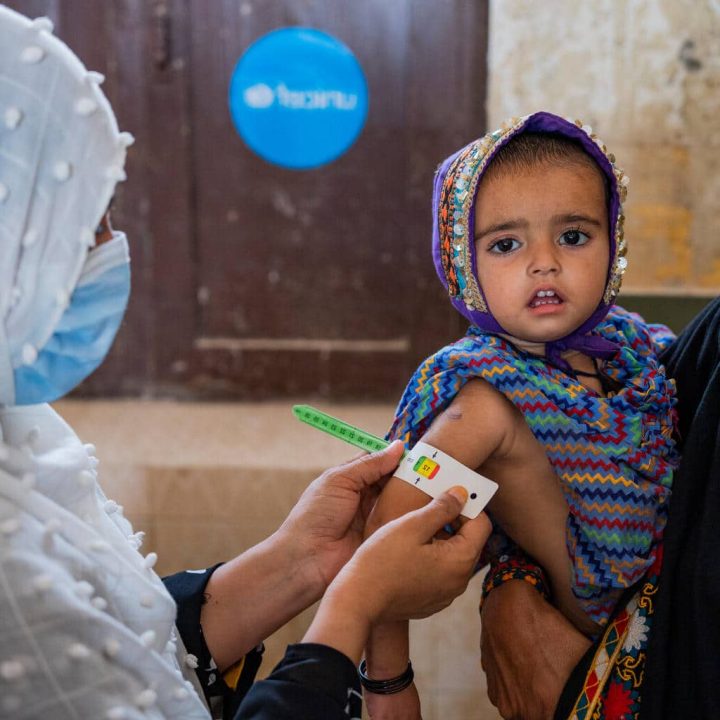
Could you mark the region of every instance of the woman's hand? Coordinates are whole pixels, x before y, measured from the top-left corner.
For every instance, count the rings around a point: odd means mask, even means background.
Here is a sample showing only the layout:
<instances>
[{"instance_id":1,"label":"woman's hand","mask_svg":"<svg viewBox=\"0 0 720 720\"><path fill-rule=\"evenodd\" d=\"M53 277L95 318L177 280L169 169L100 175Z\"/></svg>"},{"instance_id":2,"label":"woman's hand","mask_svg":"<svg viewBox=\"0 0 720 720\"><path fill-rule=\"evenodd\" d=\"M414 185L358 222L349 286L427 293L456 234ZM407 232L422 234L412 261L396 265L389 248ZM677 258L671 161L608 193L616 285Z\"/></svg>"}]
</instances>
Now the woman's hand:
<instances>
[{"instance_id":1,"label":"woman's hand","mask_svg":"<svg viewBox=\"0 0 720 720\"><path fill-rule=\"evenodd\" d=\"M366 518L383 481L397 466L402 455L403 443L397 442L384 450L327 471L309 485L279 530L264 541L217 569L209 580L201 613L201 623L206 641L216 663L223 670L285 623L321 597L328 584L352 555L361 541Z\"/></svg>"},{"instance_id":2,"label":"woman's hand","mask_svg":"<svg viewBox=\"0 0 720 720\"><path fill-rule=\"evenodd\" d=\"M529 584L521 580L511 580L492 590L487 597L482 607L481 655L482 666L486 673L489 698L505 720L552 720L559 698L570 674L592 643Z\"/></svg>"},{"instance_id":3,"label":"woman's hand","mask_svg":"<svg viewBox=\"0 0 720 720\"><path fill-rule=\"evenodd\" d=\"M342 594L345 607L355 607L368 615L373 623L427 617L446 607L465 589L491 530L491 524L484 514L464 523L456 534L444 540L434 538L439 530L457 518L467 498L467 490L456 487L441 495L425 506L392 521L376 531L348 563L331 587L329 592Z\"/></svg>"},{"instance_id":4,"label":"woman's hand","mask_svg":"<svg viewBox=\"0 0 720 720\"><path fill-rule=\"evenodd\" d=\"M434 537L440 528L457 518L467 498L467 492L461 488L453 488L422 508L390 522L370 537L343 568L328 589L304 641L322 643L336 648L357 662L361 655L371 626L376 623L429 616L449 605L466 587L492 526L484 513L465 523L453 537L441 541Z\"/></svg>"},{"instance_id":5,"label":"woman's hand","mask_svg":"<svg viewBox=\"0 0 720 720\"><path fill-rule=\"evenodd\" d=\"M403 450L403 443L396 441L383 451L360 457L344 465L328 470L309 485L274 537L276 542L287 547L304 569L309 585L315 588L315 599L319 598L339 571L351 557L362 541L366 520L384 483L399 464Z\"/></svg>"}]
</instances>

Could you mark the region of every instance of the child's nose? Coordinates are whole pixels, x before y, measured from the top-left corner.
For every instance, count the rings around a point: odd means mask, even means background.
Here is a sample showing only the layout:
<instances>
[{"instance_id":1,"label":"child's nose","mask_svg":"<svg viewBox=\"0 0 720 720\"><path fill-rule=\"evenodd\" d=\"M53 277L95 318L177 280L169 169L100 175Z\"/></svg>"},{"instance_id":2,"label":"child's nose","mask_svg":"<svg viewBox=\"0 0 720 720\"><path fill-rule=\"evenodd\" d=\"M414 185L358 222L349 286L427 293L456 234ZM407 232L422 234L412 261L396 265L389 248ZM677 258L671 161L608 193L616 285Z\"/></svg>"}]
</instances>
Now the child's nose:
<instances>
[{"instance_id":1,"label":"child's nose","mask_svg":"<svg viewBox=\"0 0 720 720\"><path fill-rule=\"evenodd\" d=\"M558 272L560 268L558 256L557 258L555 243L550 242L537 243L533 249L528 270L533 275L543 275Z\"/></svg>"}]
</instances>

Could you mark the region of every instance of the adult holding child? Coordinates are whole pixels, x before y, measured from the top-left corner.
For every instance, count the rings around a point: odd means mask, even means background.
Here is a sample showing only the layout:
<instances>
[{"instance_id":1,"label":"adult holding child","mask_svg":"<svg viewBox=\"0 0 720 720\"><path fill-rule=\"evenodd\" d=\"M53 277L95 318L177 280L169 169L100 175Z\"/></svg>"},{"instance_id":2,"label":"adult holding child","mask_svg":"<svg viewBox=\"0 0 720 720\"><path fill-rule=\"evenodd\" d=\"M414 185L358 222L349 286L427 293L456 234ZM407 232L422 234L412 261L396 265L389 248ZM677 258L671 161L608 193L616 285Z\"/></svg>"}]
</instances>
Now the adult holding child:
<instances>
[{"instance_id":1,"label":"adult holding child","mask_svg":"<svg viewBox=\"0 0 720 720\"><path fill-rule=\"evenodd\" d=\"M130 289L129 255L124 234L113 231L105 214L117 182L123 179L125 153L133 138L119 131L109 104L100 89L101 76L90 72L53 33L48 19L32 21L0 5L0 275L0 595L0 715L21 718L222 718L349 717L360 715L356 664L370 624L380 619L428 615L449 603L465 586L490 527L486 517L467 524L457 538L433 543L435 531L457 517L464 501L463 491L449 492L422 511L401 519L357 553L365 518L383 478L398 465L401 444L327 472L311 484L280 529L261 544L228 563L204 571L180 573L162 582L153 569L157 556L139 554L143 533L134 533L121 508L102 494L94 453L46 403L64 396L99 365L112 343L123 316ZM240 710L260 661L262 638L323 595L331 587L304 642L292 647L276 673L252 690ZM400 573L415 564L422 572Z\"/></svg>"},{"instance_id":2,"label":"adult holding child","mask_svg":"<svg viewBox=\"0 0 720 720\"><path fill-rule=\"evenodd\" d=\"M720 664L717 653L720 636L716 610L720 579L715 571L718 546L716 520L720 512L720 299L714 300L694 319L660 358L677 384L680 443L683 458L675 476L664 543L664 559L657 590L652 597L653 622L641 639L648 644L639 664L635 663L634 676L639 679L639 717L643 720L699 719L713 717L720 702ZM534 586L510 572L502 579L502 568L498 568L498 583L485 599L482 609L482 654L491 699L507 720L565 720L587 681L599 649L574 629ZM615 691L592 718L610 718L623 716L627 695ZM518 561L525 579L543 571L527 558ZM626 654L619 654L611 667L622 669ZM628 611L628 603L619 603L618 614ZM599 698L605 700L612 687L607 685Z\"/></svg>"},{"instance_id":3,"label":"adult holding child","mask_svg":"<svg viewBox=\"0 0 720 720\"><path fill-rule=\"evenodd\" d=\"M560 478L570 486L567 555L575 565L573 594L589 608L598 597L586 581L598 568L597 560L607 553L609 564L633 569L625 575L618 573L607 588L615 591L614 611L605 603L603 630L593 637L563 609L552 558L525 544L533 560L517 548L496 555L486 579L481 648L490 697L505 718L528 720L630 718L706 718L717 712L720 669L716 651L720 633L714 610L720 585L713 570L716 561L720 430L720 300L709 305L675 341L659 327L643 327L641 320L612 307L625 264L622 209L627 180L601 141L584 124L540 113L511 121L478 143L473 143L441 166L436 185L436 199L447 185L459 195L477 190L474 214L447 212L447 205L436 203L436 265L456 307L478 326L515 343L533 371L543 353L549 366L546 377L532 383L513 376L511 368L495 366L497 378L485 378L520 407ZM611 246L605 292L595 312L575 332L539 347L535 338L508 332L508 305L483 269L482 248L500 251L508 261L533 243L536 231L527 219L537 212L532 200L551 187L549 174L545 183L536 182L525 202L484 236L488 216L502 216L525 187L523 179L539 155L512 150L516 138L531 129L573 139L604 173ZM559 425L554 422L556 399L547 389L560 370L594 391L589 396L578 386ZM558 251L527 267L528 272L559 279L573 267ZM489 205L485 187L500 159L508 185ZM595 483L610 464L621 468L615 484ZM581 208L576 186L555 194L560 204L569 199ZM461 253L469 231L462 224L475 229L475 255ZM461 356L452 370L462 379L474 374ZM591 366L578 365L577 351L595 358ZM590 434L571 430L575 419L590 427ZM579 439L597 447L583 458ZM606 354L601 346L606 339L621 346ZM460 225L459 240L453 240L453 222ZM630 503L628 492L645 489ZM620 411L617 422L606 422L614 411ZM589 558L581 557L584 549L595 546Z\"/></svg>"}]
</instances>

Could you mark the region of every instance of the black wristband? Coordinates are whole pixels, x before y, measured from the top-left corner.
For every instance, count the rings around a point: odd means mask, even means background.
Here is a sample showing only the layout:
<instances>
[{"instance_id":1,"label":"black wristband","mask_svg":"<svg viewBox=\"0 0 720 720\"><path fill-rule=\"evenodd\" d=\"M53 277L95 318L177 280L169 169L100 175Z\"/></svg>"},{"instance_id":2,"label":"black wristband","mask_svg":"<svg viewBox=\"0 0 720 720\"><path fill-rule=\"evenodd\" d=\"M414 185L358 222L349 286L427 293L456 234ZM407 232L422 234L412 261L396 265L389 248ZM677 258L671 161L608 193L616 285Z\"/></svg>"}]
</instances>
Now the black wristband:
<instances>
[{"instance_id":1,"label":"black wristband","mask_svg":"<svg viewBox=\"0 0 720 720\"><path fill-rule=\"evenodd\" d=\"M410 661L405 671L397 677L383 680L378 680L370 678L366 673L366 661L362 660L358 669L359 678L361 683L365 689L372 693L385 695L398 693L411 685L414 678L414 672Z\"/></svg>"}]
</instances>

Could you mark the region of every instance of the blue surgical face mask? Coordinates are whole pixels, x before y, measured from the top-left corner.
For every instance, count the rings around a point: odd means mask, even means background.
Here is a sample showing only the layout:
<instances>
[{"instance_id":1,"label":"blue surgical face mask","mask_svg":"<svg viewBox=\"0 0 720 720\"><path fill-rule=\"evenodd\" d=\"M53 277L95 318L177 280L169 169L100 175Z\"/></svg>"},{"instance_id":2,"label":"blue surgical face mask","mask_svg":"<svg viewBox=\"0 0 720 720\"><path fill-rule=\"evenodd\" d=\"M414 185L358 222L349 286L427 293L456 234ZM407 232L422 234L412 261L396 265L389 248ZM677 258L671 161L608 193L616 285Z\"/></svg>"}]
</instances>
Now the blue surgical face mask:
<instances>
[{"instance_id":1,"label":"blue surgical face mask","mask_svg":"<svg viewBox=\"0 0 720 720\"><path fill-rule=\"evenodd\" d=\"M127 242L124 234L116 232L114 238L90 252L77 285L61 318L48 342L38 351L36 357L13 369L16 406L56 401L72 390L98 367L110 349L125 313L130 291L130 269Z\"/></svg>"}]
</instances>

